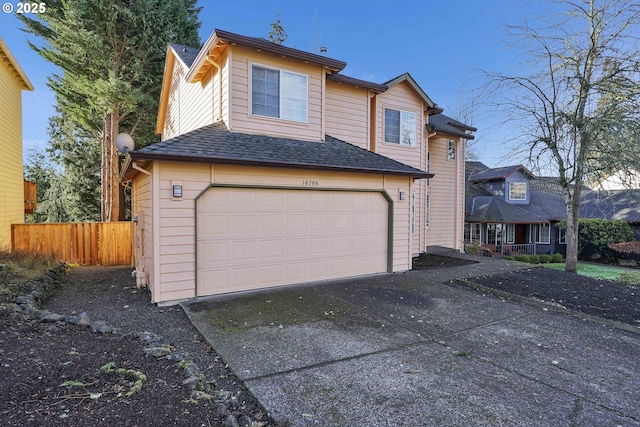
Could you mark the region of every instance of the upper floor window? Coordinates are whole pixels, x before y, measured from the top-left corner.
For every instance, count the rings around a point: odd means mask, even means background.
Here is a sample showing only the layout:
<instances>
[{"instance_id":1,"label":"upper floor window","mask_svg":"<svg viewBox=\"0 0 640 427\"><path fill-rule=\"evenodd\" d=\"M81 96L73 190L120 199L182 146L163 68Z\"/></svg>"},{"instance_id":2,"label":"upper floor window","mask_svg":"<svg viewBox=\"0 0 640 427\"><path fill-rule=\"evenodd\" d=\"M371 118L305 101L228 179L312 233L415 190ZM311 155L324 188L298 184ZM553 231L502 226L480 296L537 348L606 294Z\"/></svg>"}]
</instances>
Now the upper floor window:
<instances>
[{"instance_id":1,"label":"upper floor window","mask_svg":"<svg viewBox=\"0 0 640 427\"><path fill-rule=\"evenodd\" d=\"M416 146L416 129L417 121L415 113L387 108L385 108L385 124L384 141L387 143L392 143L401 145Z\"/></svg>"},{"instance_id":2,"label":"upper floor window","mask_svg":"<svg viewBox=\"0 0 640 427\"><path fill-rule=\"evenodd\" d=\"M522 182L509 182L509 200L526 200L526 193L527 187L526 183Z\"/></svg>"},{"instance_id":3,"label":"upper floor window","mask_svg":"<svg viewBox=\"0 0 640 427\"><path fill-rule=\"evenodd\" d=\"M449 140L448 143L448 160L455 160L456 156L456 145L454 140Z\"/></svg>"},{"instance_id":4,"label":"upper floor window","mask_svg":"<svg viewBox=\"0 0 640 427\"><path fill-rule=\"evenodd\" d=\"M253 65L252 70L252 114L261 116L272 117L301 122L307 122L307 93L308 79L305 75Z\"/></svg>"}]
</instances>

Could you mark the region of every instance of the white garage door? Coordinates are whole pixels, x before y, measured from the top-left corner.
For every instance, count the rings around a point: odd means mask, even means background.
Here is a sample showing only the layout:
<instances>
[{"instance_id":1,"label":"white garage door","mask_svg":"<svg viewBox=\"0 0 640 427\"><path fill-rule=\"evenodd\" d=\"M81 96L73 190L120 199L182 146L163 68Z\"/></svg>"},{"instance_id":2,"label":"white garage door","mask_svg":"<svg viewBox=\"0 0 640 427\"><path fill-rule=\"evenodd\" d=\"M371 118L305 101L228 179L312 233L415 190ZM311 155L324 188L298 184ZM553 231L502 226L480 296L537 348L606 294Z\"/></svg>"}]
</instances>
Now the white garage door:
<instances>
[{"instance_id":1,"label":"white garage door","mask_svg":"<svg viewBox=\"0 0 640 427\"><path fill-rule=\"evenodd\" d=\"M279 189L212 187L197 200L197 295L205 295L311 281L383 272L387 272L388 202L380 192L331 191Z\"/></svg>"}]
</instances>

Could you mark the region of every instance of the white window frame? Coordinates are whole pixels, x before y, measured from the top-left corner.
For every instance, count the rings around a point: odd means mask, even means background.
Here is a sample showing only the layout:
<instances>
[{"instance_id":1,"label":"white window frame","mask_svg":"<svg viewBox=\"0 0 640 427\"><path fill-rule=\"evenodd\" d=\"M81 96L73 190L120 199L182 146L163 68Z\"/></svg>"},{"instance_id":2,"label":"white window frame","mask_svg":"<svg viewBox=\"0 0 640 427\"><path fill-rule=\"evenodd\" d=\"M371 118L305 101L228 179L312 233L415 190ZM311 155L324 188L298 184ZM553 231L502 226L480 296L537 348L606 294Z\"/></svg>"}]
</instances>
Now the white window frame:
<instances>
[{"instance_id":1,"label":"white window frame","mask_svg":"<svg viewBox=\"0 0 640 427\"><path fill-rule=\"evenodd\" d=\"M546 223L547 224L538 224L536 236L536 243L545 244L550 244L550 224ZM547 230L546 236L546 240L542 240L542 232L543 228Z\"/></svg>"},{"instance_id":2,"label":"white window frame","mask_svg":"<svg viewBox=\"0 0 640 427\"><path fill-rule=\"evenodd\" d=\"M447 156L448 160L453 161L456 159L456 144L455 140L449 140L448 143L448 149Z\"/></svg>"},{"instance_id":3,"label":"white window frame","mask_svg":"<svg viewBox=\"0 0 640 427\"><path fill-rule=\"evenodd\" d=\"M383 138L385 143L392 144L397 146L416 147L418 135L417 130L417 121L418 115L414 112L399 109L395 108L385 107L383 111L383 117L384 125ZM398 142L388 141L386 137L387 135L387 110L399 112ZM411 115L413 118L413 129L406 129L407 124L403 121L403 116ZM403 143L402 135L406 132L410 132L412 135L412 139L409 144Z\"/></svg>"},{"instance_id":4,"label":"white window frame","mask_svg":"<svg viewBox=\"0 0 640 427\"><path fill-rule=\"evenodd\" d=\"M469 223L469 242L472 243L476 243L480 244L481 242L481 223Z\"/></svg>"},{"instance_id":5,"label":"white window frame","mask_svg":"<svg viewBox=\"0 0 640 427\"><path fill-rule=\"evenodd\" d=\"M515 241L515 224L509 223L511 224L507 224L506 231L506 239L507 243L513 244Z\"/></svg>"},{"instance_id":6,"label":"white window frame","mask_svg":"<svg viewBox=\"0 0 640 427\"><path fill-rule=\"evenodd\" d=\"M509 182L509 190L508 194L509 200L520 201L526 200L527 198L527 183L525 182ZM522 197L514 197L514 187L517 186L524 186L524 191L522 191Z\"/></svg>"},{"instance_id":7,"label":"white window frame","mask_svg":"<svg viewBox=\"0 0 640 427\"><path fill-rule=\"evenodd\" d=\"M298 123L308 123L309 107L309 78L307 75L291 71L268 66L256 63L250 63L250 74L249 81L250 85L249 96L250 97L249 101L250 115L254 117L290 121ZM261 68L267 70L275 71L279 72L278 89L278 117L254 113L253 102L253 97L254 93L253 88L253 78L254 68ZM289 110L282 105L288 97L285 96L283 92L286 85L283 84L283 76L293 76L294 80L298 77L304 78L304 103L304 119L298 119L294 117L283 117L283 111ZM300 100L292 99L294 104ZM294 99L297 93L294 87Z\"/></svg>"}]
</instances>

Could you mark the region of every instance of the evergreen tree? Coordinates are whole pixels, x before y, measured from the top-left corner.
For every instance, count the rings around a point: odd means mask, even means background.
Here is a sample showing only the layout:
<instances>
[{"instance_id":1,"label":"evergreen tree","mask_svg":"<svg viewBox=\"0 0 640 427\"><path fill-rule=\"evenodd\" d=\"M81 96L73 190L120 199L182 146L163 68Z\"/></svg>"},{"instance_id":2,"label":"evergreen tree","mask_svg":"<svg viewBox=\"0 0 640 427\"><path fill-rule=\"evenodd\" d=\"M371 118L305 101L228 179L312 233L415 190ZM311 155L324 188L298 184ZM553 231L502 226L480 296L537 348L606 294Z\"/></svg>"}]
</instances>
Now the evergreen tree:
<instances>
[{"instance_id":1,"label":"evergreen tree","mask_svg":"<svg viewBox=\"0 0 640 427\"><path fill-rule=\"evenodd\" d=\"M276 20L270 24L272 29L269 33L268 37L270 41L279 45L282 45L286 40L288 36L279 18L279 14L276 14Z\"/></svg>"},{"instance_id":2,"label":"evergreen tree","mask_svg":"<svg viewBox=\"0 0 640 427\"><path fill-rule=\"evenodd\" d=\"M167 43L174 42L198 47L199 11L194 0L52 0L47 2L47 12L34 18L19 14L28 31L46 42L39 47L30 42L30 46L46 59L59 67L62 73L50 77L49 85L55 92L60 117L78 130L86 133L98 141L101 149L101 216L103 221L123 219L124 210L120 200L120 186L118 182L119 158L115 145L115 138L119 132L128 132L142 145L155 141L155 123Z\"/></svg>"}]
</instances>

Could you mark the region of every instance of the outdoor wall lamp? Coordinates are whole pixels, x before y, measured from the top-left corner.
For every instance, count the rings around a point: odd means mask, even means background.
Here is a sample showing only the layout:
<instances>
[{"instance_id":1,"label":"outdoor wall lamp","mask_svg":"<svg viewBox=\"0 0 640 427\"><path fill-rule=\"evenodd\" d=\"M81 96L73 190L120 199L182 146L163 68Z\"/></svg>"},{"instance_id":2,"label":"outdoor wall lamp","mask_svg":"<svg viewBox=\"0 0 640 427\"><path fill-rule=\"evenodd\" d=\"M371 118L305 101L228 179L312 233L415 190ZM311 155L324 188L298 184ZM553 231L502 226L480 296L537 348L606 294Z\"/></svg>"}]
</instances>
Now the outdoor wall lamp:
<instances>
[{"instance_id":1,"label":"outdoor wall lamp","mask_svg":"<svg viewBox=\"0 0 640 427\"><path fill-rule=\"evenodd\" d=\"M173 197L176 198L181 198L183 195L183 190L182 185L173 185Z\"/></svg>"}]
</instances>

